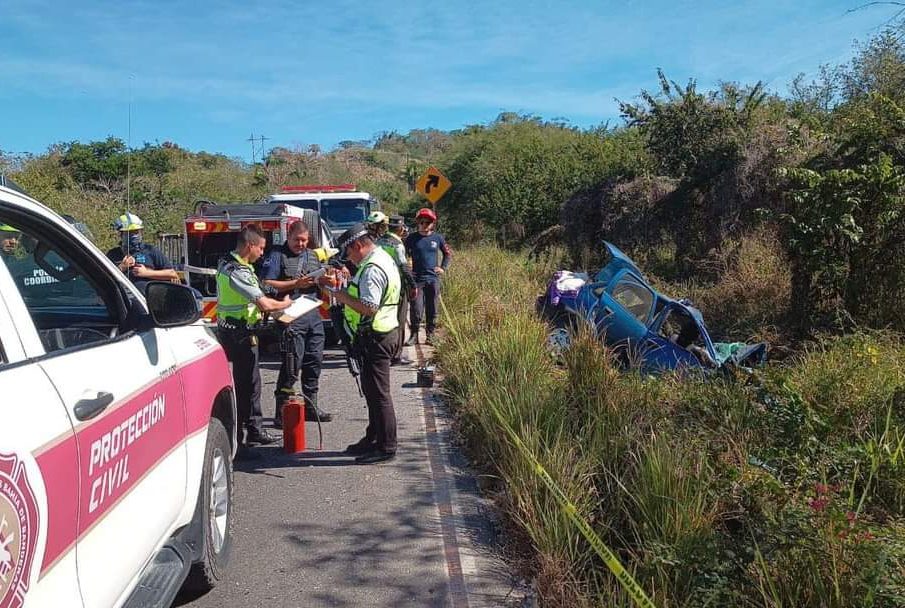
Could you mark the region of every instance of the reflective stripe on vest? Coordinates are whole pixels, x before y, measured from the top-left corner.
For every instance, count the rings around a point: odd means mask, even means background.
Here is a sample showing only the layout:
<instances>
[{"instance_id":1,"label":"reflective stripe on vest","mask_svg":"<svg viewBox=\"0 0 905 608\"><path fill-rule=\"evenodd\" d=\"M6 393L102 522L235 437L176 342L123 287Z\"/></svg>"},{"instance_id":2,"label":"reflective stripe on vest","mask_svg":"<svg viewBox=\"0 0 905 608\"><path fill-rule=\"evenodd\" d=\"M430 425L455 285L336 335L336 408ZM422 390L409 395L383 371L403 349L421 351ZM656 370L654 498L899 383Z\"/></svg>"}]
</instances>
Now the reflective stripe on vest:
<instances>
[{"instance_id":1,"label":"reflective stripe on vest","mask_svg":"<svg viewBox=\"0 0 905 608\"><path fill-rule=\"evenodd\" d=\"M224 260L221 264L216 275L217 293L217 312L218 318L228 318L243 321L248 325L256 324L262 318L262 314L254 302L250 302L240 293L233 288L230 282L230 275L241 267L246 267L254 273L252 266L239 258L233 251L230 259Z\"/></svg>"},{"instance_id":2,"label":"reflective stripe on vest","mask_svg":"<svg viewBox=\"0 0 905 608\"><path fill-rule=\"evenodd\" d=\"M359 283L364 270L369 267L373 266L380 270L387 278L387 286L376 314L372 317L364 317L349 306L344 306L343 312L347 333L354 337L358 332L360 325L369 324L374 331L380 333L386 333L398 327L397 308L399 304L401 291L401 282L397 266L391 257L380 248L376 248L362 263L348 288L348 295L359 298Z\"/></svg>"},{"instance_id":3,"label":"reflective stripe on vest","mask_svg":"<svg viewBox=\"0 0 905 608\"><path fill-rule=\"evenodd\" d=\"M406 263L405 254L401 252L404 251L404 245L401 239L393 233L389 233L382 237L377 241L377 245L381 248L400 266L405 265ZM399 250L401 246L402 251Z\"/></svg>"}]
</instances>

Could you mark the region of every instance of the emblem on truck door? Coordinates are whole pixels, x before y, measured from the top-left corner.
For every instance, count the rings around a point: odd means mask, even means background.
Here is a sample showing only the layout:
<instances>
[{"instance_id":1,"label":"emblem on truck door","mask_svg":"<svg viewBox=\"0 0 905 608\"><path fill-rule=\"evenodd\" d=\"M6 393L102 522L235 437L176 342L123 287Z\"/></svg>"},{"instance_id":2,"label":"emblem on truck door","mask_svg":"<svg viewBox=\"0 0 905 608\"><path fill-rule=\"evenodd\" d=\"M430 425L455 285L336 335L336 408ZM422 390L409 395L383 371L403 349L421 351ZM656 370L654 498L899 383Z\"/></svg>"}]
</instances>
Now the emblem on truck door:
<instances>
[{"instance_id":1,"label":"emblem on truck door","mask_svg":"<svg viewBox=\"0 0 905 608\"><path fill-rule=\"evenodd\" d=\"M0 608L18 608L22 606L31 578L31 570L34 560L40 525L38 508L35 496L27 477L24 463L14 454L0 453Z\"/></svg>"}]
</instances>

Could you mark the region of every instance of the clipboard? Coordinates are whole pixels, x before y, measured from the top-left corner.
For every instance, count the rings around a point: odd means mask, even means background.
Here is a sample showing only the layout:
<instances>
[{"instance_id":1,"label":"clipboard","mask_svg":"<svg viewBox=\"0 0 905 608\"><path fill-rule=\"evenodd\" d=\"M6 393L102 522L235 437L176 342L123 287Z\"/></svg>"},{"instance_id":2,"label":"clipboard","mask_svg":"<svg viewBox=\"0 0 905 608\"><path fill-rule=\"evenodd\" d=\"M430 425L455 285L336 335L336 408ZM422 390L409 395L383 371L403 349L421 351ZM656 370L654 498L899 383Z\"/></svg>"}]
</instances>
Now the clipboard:
<instances>
[{"instance_id":1,"label":"clipboard","mask_svg":"<svg viewBox=\"0 0 905 608\"><path fill-rule=\"evenodd\" d=\"M309 312L318 308L321 304L320 300L303 295L293 301L289 307L280 311L277 320L284 323L290 323L296 319Z\"/></svg>"}]
</instances>

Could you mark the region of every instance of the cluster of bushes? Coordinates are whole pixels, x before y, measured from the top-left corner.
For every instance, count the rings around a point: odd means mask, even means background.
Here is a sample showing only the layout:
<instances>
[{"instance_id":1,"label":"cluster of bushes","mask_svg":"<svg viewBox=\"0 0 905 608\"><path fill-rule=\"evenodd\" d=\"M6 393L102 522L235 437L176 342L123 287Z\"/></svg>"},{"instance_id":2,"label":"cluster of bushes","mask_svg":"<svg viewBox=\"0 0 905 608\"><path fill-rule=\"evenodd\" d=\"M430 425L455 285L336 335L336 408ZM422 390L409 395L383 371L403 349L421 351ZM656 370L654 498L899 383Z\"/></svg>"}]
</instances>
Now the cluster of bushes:
<instances>
[{"instance_id":1,"label":"cluster of bushes","mask_svg":"<svg viewBox=\"0 0 905 608\"><path fill-rule=\"evenodd\" d=\"M112 137L107 140L87 143L73 142L55 145L45 154L11 160L11 177L32 196L59 212L72 215L88 225L100 246L104 248L112 245L116 239L112 226L114 219L128 209L142 217L149 235L180 230L183 218L193 210L196 201L203 198L220 201L245 201L258 199L265 191L254 184L248 169L239 163L222 155L190 152L170 143L155 145L148 144L130 152L123 141Z\"/></svg>"},{"instance_id":2,"label":"cluster of bushes","mask_svg":"<svg viewBox=\"0 0 905 608\"><path fill-rule=\"evenodd\" d=\"M444 373L443 388L455 412L462 437L477 462L490 469L494 493L510 527L510 540L531 549L513 553L524 556L544 606L633 605L630 599L541 481L533 467L500 429L502 423L512 427L575 505L578 513L618 556L657 606L905 606L905 341L891 333L859 333L815 343L784 364L747 379L648 377L618 370L595 336L581 334L557 362L545 346L547 330L535 317L530 304L550 269L491 246L459 253L444 291L445 333L437 354ZM482 277L480 291L474 289L474 277Z\"/></svg>"}]
</instances>

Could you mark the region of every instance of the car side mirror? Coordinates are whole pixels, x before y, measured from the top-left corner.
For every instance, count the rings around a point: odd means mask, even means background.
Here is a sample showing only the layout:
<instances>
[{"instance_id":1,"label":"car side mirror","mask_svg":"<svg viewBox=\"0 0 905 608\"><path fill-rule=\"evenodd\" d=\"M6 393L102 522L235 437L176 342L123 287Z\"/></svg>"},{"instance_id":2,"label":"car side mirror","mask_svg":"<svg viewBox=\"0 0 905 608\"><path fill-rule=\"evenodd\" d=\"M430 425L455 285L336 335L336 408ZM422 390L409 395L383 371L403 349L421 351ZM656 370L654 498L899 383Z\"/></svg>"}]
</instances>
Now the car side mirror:
<instances>
[{"instance_id":1,"label":"car side mirror","mask_svg":"<svg viewBox=\"0 0 905 608\"><path fill-rule=\"evenodd\" d=\"M194 290L184 285L160 281L151 281L146 285L145 294L149 311L155 325L159 327L172 327L188 325L198 320L201 314L201 305Z\"/></svg>"}]
</instances>

